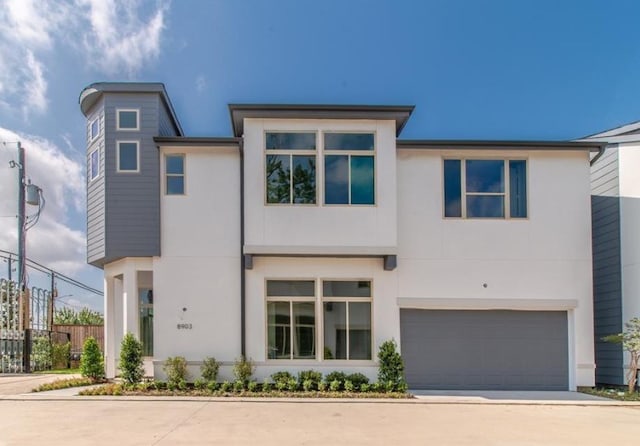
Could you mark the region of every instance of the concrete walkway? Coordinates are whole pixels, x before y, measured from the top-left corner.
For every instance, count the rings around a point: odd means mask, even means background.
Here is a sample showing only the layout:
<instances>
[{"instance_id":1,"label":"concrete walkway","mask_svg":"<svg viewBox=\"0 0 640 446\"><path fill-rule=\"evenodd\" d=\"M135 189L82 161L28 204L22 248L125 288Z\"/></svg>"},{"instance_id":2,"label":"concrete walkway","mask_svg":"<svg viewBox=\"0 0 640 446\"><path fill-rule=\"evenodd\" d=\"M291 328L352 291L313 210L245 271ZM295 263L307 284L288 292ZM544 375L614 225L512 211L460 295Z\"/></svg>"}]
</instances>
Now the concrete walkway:
<instances>
[{"instance_id":1,"label":"concrete walkway","mask_svg":"<svg viewBox=\"0 0 640 446\"><path fill-rule=\"evenodd\" d=\"M71 374L67 375L55 374L0 374L0 398L7 396L17 395L31 392L35 388L42 384L49 383L57 380L75 378L79 378L80 374Z\"/></svg>"}]
</instances>

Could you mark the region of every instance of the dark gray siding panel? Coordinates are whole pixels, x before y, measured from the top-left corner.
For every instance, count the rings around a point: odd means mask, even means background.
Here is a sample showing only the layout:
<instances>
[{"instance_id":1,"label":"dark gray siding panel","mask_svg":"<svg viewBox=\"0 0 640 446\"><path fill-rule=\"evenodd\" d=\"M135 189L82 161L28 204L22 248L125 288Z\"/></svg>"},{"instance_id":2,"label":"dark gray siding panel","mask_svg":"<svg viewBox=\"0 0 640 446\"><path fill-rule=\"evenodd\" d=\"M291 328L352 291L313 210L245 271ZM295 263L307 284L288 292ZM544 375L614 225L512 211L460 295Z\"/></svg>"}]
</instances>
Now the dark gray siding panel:
<instances>
[{"instance_id":1,"label":"dark gray siding panel","mask_svg":"<svg viewBox=\"0 0 640 446\"><path fill-rule=\"evenodd\" d=\"M153 138L158 135L160 107L161 101L158 94L105 94L105 115L106 135L105 144L106 160L105 165L106 191L106 232L105 263L123 257L146 256L160 256L160 236L159 153ZM117 141L139 141L140 173L117 173ZM139 109L139 131L116 131L116 111L120 108Z\"/></svg>"},{"instance_id":2,"label":"dark gray siding panel","mask_svg":"<svg viewBox=\"0 0 640 446\"><path fill-rule=\"evenodd\" d=\"M105 177L104 163L105 164L104 100L100 100L88 116L86 129L87 151L86 165L87 195L87 263L99 265L99 261L105 256ZM99 176L90 182L90 155L95 150L100 150L100 167ZM98 138L93 141L89 142L89 125L97 117L100 121L100 133Z\"/></svg>"},{"instance_id":3,"label":"dark gray siding panel","mask_svg":"<svg viewBox=\"0 0 640 446\"><path fill-rule=\"evenodd\" d=\"M623 385L623 352L621 346L602 341L602 337L622 331L622 288L621 265L620 214L618 148L610 147L600 159L591 167L591 185L593 272L594 298L594 323L596 374L596 383Z\"/></svg>"},{"instance_id":4,"label":"dark gray siding panel","mask_svg":"<svg viewBox=\"0 0 640 446\"><path fill-rule=\"evenodd\" d=\"M400 313L401 331L401 349L405 364L407 382L412 389L444 389L505 390L568 390L568 336L567 313L560 311L466 311L401 309Z\"/></svg>"},{"instance_id":5,"label":"dark gray siding panel","mask_svg":"<svg viewBox=\"0 0 640 446\"><path fill-rule=\"evenodd\" d=\"M162 101L160 101L159 129L159 136L177 136L178 132L170 115L166 107Z\"/></svg>"}]
</instances>

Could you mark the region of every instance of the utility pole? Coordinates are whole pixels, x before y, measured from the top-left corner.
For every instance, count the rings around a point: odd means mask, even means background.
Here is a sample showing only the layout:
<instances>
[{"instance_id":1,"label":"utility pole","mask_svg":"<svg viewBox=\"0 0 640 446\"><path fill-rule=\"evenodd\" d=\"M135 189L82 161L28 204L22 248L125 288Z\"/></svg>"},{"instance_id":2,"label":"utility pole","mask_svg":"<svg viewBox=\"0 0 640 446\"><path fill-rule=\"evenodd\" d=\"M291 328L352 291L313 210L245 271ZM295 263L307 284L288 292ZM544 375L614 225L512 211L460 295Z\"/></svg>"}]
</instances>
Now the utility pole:
<instances>
[{"instance_id":1,"label":"utility pole","mask_svg":"<svg viewBox=\"0 0 640 446\"><path fill-rule=\"evenodd\" d=\"M25 152L20 142L17 143L18 151L18 282L19 292L23 292L25 287L25 267L26 263L25 222L26 217L25 214Z\"/></svg>"}]
</instances>

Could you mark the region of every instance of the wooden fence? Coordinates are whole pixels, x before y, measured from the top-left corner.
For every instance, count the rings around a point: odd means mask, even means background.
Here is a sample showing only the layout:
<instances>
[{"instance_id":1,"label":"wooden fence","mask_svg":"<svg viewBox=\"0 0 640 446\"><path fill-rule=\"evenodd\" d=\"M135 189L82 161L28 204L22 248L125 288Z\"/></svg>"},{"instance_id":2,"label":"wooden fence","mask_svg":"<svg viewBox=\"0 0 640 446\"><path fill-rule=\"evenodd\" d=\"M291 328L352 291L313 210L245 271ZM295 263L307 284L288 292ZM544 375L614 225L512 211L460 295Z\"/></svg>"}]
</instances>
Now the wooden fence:
<instances>
[{"instance_id":1,"label":"wooden fence","mask_svg":"<svg viewBox=\"0 0 640 446\"><path fill-rule=\"evenodd\" d=\"M81 353L85 339L92 335L96 339L102 352L104 352L104 325L61 325L53 324L53 330L59 332L65 332L70 334L71 340L71 353Z\"/></svg>"}]
</instances>

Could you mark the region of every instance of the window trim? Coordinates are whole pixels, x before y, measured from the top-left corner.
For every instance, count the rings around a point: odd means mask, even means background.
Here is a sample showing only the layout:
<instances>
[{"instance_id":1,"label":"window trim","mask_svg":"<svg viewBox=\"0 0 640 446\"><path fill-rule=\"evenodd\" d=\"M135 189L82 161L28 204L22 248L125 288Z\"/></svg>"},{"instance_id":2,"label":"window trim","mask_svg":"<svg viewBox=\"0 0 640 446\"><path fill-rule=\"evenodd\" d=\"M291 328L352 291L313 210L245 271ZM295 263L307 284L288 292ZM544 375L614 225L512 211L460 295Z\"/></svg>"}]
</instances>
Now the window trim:
<instances>
[{"instance_id":1,"label":"window trim","mask_svg":"<svg viewBox=\"0 0 640 446\"><path fill-rule=\"evenodd\" d=\"M89 183L91 183L100 177L100 169L101 165L100 156L100 148L98 147L90 152L89 155L89 170L88 174L89 179ZM95 177L92 176L93 166L93 155L96 154L97 152L97 172Z\"/></svg>"},{"instance_id":2,"label":"window trim","mask_svg":"<svg viewBox=\"0 0 640 446\"><path fill-rule=\"evenodd\" d=\"M89 143L91 143L95 141L99 137L101 133L100 116L97 116L97 117L90 121L88 130L89 136ZM97 132L95 136L93 134L93 124L97 122L98 128Z\"/></svg>"},{"instance_id":3,"label":"window trim","mask_svg":"<svg viewBox=\"0 0 640 446\"><path fill-rule=\"evenodd\" d=\"M529 158L518 156L508 156L504 157L496 156L443 156L441 159L441 174L442 192L441 196L442 204L442 218L446 220L468 220L475 221L479 220L510 221L526 221L530 219L530 215ZM472 160L503 161L503 171L504 193L477 192L467 193L466 188L466 161L474 161ZM509 161L525 161L526 207L526 217L511 217L511 201ZM445 170L445 162L451 160L460 161L461 191L461 216L446 216L446 210L445 191L446 185L444 172ZM504 217L467 217L467 203L466 199L467 195L478 196L504 196Z\"/></svg>"},{"instance_id":4,"label":"window trim","mask_svg":"<svg viewBox=\"0 0 640 446\"><path fill-rule=\"evenodd\" d=\"M263 156L262 160L263 164L263 179L264 191L263 198L265 206L292 206L315 207L319 205L319 193L318 189L319 170L318 165L319 143L318 129L275 130L277 129L265 129L263 132ZM289 155L290 165L289 203L269 203L268 198L267 163L266 161L268 155ZM295 203L293 200L293 169L290 167L293 165L292 158L297 155L300 156L313 156L316 162L315 171L315 203ZM280 133L284 134L293 133L313 133L315 137L316 148L314 150L308 149L267 149L267 133Z\"/></svg>"},{"instance_id":5,"label":"window trim","mask_svg":"<svg viewBox=\"0 0 640 446\"><path fill-rule=\"evenodd\" d=\"M322 130L321 133L322 181L322 206L333 207L376 207L378 203L377 154L377 131L373 130ZM373 157L373 204L355 204L351 203L351 156L369 156ZM348 156L348 203L326 203L326 184L325 159L327 155L332 156ZM373 141L374 145L372 150L361 150L355 149L345 150L335 149L325 150L325 134L369 134L373 135Z\"/></svg>"},{"instance_id":6,"label":"window trim","mask_svg":"<svg viewBox=\"0 0 640 446\"><path fill-rule=\"evenodd\" d=\"M164 170L163 181L163 190L165 196L187 196L186 171L186 153L165 153L163 157ZM167 157L171 156L181 156L183 160L183 174L169 174L167 171ZM169 176L174 177L183 177L183 188L182 193L168 193L167 186L168 188L168 182L167 180Z\"/></svg>"},{"instance_id":7,"label":"window trim","mask_svg":"<svg viewBox=\"0 0 640 446\"><path fill-rule=\"evenodd\" d=\"M116 108L116 131L140 131L140 109L132 108ZM120 125L120 112L136 112L136 128L122 128Z\"/></svg>"},{"instance_id":8,"label":"window trim","mask_svg":"<svg viewBox=\"0 0 640 446\"><path fill-rule=\"evenodd\" d=\"M137 140L116 140L116 173L140 173L140 142ZM130 169L124 170L120 169L120 145L124 143L132 143L136 145L136 170L128 170Z\"/></svg>"},{"instance_id":9,"label":"window trim","mask_svg":"<svg viewBox=\"0 0 640 446\"><path fill-rule=\"evenodd\" d=\"M297 365L312 364L335 367L350 366L369 366L377 364L375 353L375 347L376 343L374 333L375 310L374 306L375 282L373 277L309 277L269 276L263 278L264 314L264 351L266 363L284 365ZM347 302L347 310L346 314L348 319L348 302L368 302L370 306L370 327L371 359L324 359L324 302L336 302ZM314 358L307 358L293 359L293 348L289 359L285 358L281 359L269 358L269 337L268 302L314 302L315 318L315 347L316 353ZM371 297L329 297L325 299L323 295L323 285L324 281L342 281L369 282L371 289ZM301 281L314 281L314 296L267 296L267 282L280 280ZM293 330L293 323L289 329Z\"/></svg>"}]
</instances>

